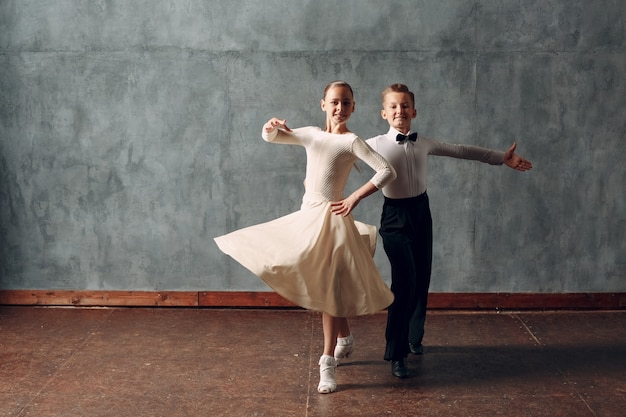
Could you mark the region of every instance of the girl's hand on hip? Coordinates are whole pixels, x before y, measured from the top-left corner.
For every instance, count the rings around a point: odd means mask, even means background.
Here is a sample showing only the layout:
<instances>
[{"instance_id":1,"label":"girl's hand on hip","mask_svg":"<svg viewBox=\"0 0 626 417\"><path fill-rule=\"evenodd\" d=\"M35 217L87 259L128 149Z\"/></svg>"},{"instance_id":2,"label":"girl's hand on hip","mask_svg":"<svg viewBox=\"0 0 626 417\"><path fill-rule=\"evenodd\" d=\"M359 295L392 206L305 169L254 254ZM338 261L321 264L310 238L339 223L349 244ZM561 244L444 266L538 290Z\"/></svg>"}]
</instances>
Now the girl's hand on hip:
<instances>
[{"instance_id":1,"label":"girl's hand on hip","mask_svg":"<svg viewBox=\"0 0 626 417\"><path fill-rule=\"evenodd\" d=\"M343 200L335 202L331 202L331 212L337 215L348 216L358 204L360 200L353 196L351 196Z\"/></svg>"}]
</instances>

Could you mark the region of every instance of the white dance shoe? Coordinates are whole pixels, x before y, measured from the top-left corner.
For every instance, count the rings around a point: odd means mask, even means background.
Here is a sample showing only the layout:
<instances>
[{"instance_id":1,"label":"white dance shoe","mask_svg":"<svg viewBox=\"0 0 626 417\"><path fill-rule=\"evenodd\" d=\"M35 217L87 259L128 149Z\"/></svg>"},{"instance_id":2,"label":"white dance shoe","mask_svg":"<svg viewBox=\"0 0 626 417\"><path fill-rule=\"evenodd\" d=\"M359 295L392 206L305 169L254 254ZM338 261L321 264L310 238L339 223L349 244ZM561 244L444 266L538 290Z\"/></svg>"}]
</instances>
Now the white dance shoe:
<instances>
[{"instance_id":1,"label":"white dance shoe","mask_svg":"<svg viewBox=\"0 0 626 417\"><path fill-rule=\"evenodd\" d=\"M319 360L320 370L320 380L318 386L318 393L324 394L331 393L335 391L337 387L335 374L336 370L336 360L332 356L328 355L322 355Z\"/></svg>"}]
</instances>

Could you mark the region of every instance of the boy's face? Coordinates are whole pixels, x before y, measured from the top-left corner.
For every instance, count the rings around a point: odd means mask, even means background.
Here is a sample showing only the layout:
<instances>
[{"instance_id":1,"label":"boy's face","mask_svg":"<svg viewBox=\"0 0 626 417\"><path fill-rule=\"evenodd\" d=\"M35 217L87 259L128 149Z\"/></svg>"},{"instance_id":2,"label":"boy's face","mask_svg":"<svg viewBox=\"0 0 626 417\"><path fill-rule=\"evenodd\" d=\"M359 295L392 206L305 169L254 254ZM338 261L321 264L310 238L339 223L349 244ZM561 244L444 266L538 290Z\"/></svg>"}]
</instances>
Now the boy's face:
<instances>
[{"instance_id":1,"label":"boy's face","mask_svg":"<svg viewBox=\"0 0 626 417\"><path fill-rule=\"evenodd\" d=\"M381 111L382 118L388 121L389 125L404 134L408 133L411 127L411 119L416 118L416 110L409 94L401 92L390 92L385 95L384 99L383 108Z\"/></svg>"}]
</instances>

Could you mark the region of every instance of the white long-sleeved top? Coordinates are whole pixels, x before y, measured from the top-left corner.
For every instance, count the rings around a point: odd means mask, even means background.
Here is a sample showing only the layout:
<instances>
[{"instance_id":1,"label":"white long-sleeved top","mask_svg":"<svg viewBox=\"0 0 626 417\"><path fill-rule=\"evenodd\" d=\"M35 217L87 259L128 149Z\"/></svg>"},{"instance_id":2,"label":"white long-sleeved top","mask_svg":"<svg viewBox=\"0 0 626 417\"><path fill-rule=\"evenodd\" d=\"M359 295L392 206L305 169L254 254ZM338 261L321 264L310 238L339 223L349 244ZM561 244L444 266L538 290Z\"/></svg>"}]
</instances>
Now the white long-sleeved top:
<instances>
[{"instance_id":1,"label":"white long-sleeved top","mask_svg":"<svg viewBox=\"0 0 626 417\"><path fill-rule=\"evenodd\" d=\"M382 190L385 197L396 199L415 197L425 192L427 188L427 155L445 156L462 159L479 161L493 165L501 165L504 160L504 152L489 149L471 145L454 145L419 136L415 142L407 140L403 142L397 142L396 137L399 132L391 126L386 134L370 138L365 142L390 163L397 173L396 179L385 185Z\"/></svg>"},{"instance_id":2,"label":"white long-sleeved top","mask_svg":"<svg viewBox=\"0 0 626 417\"><path fill-rule=\"evenodd\" d=\"M286 144L296 144L305 147L307 156L305 187L307 195L311 197L317 196L329 201L338 201L344 198L344 189L353 165L357 158L361 160L376 171L370 181L379 189L390 183L396 176L394 168L359 137L353 133L335 134L322 131L319 127L310 126L294 129L290 133L277 129L268 134L263 129L262 136L265 141Z\"/></svg>"}]
</instances>

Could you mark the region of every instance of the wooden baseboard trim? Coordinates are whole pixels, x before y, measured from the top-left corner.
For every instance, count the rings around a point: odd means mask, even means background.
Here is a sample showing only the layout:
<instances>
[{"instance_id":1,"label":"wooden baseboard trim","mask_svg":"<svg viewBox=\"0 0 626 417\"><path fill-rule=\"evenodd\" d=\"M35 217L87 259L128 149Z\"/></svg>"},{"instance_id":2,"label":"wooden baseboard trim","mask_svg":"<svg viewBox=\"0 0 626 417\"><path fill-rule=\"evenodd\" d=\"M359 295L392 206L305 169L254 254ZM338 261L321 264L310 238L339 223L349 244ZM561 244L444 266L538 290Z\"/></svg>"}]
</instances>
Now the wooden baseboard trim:
<instances>
[{"instance_id":1,"label":"wooden baseboard trim","mask_svg":"<svg viewBox=\"0 0 626 417\"><path fill-rule=\"evenodd\" d=\"M110 291L68 290L0 290L0 305L60 306L93 307L97 306L144 307L198 307L198 293L183 291Z\"/></svg>"},{"instance_id":2,"label":"wooden baseboard trim","mask_svg":"<svg viewBox=\"0 0 626 417\"><path fill-rule=\"evenodd\" d=\"M219 291L97 291L81 290L77 291L67 290L0 290L0 305L43 306L110 307L204 307L237 308L299 308L274 292L235 291L233 292ZM454 310L539 310L562 309L590 309L613 310L626 308L626 293L439 293L430 293L428 305L429 309Z\"/></svg>"}]
</instances>

